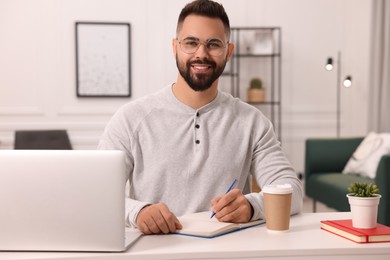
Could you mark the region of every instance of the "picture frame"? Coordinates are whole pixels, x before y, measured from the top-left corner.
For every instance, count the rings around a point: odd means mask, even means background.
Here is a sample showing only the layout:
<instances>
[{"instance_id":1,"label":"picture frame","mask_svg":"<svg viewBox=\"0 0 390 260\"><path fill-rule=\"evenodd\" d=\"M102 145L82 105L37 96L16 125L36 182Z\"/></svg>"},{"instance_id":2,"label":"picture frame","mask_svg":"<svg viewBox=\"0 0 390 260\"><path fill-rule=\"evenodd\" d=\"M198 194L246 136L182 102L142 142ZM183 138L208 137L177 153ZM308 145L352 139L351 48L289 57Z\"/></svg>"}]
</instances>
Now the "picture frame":
<instances>
[{"instance_id":1,"label":"picture frame","mask_svg":"<svg viewBox=\"0 0 390 260\"><path fill-rule=\"evenodd\" d=\"M76 50L76 87L77 97L131 97L131 28L129 23L95 22L75 22L75 28Z\"/></svg>"},{"instance_id":2,"label":"picture frame","mask_svg":"<svg viewBox=\"0 0 390 260\"><path fill-rule=\"evenodd\" d=\"M256 55L269 55L273 53L274 52L273 39L273 34L271 30L257 30L256 32L255 30L253 37L254 41L253 42L252 53Z\"/></svg>"}]
</instances>

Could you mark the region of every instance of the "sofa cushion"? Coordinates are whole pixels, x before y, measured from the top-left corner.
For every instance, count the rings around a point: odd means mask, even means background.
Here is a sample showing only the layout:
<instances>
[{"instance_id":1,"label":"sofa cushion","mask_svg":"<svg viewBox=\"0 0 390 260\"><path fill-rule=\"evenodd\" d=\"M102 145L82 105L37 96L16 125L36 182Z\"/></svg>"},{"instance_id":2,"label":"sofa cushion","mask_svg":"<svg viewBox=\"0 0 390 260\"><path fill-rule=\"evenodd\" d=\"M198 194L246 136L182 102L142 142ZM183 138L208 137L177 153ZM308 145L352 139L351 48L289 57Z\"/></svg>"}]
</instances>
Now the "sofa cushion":
<instances>
[{"instance_id":1,"label":"sofa cushion","mask_svg":"<svg viewBox=\"0 0 390 260\"><path fill-rule=\"evenodd\" d=\"M390 133L380 133L370 132L364 139L357 148L349 160L345 167L343 171L344 174L357 174L361 176L370 178L374 179L376 175L376 171L380 160L383 155L390 153Z\"/></svg>"},{"instance_id":2,"label":"sofa cushion","mask_svg":"<svg viewBox=\"0 0 390 260\"><path fill-rule=\"evenodd\" d=\"M307 195L337 210L342 211L348 211L350 210L348 202L346 195L348 192L348 188L352 182L372 182L373 180L363 177L351 175L347 175L339 173L326 173L316 174L314 173L307 179L306 192Z\"/></svg>"}]
</instances>

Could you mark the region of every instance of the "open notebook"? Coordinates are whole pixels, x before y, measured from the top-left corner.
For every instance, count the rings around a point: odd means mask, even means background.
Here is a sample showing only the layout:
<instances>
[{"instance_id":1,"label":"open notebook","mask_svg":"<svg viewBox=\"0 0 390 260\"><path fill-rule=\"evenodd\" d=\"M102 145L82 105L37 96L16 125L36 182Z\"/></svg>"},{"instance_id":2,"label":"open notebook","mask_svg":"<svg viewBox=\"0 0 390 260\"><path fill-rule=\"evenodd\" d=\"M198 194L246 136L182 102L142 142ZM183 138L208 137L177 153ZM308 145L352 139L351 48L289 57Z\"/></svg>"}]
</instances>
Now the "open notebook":
<instances>
[{"instance_id":1,"label":"open notebook","mask_svg":"<svg viewBox=\"0 0 390 260\"><path fill-rule=\"evenodd\" d=\"M226 234L265 223L262 219L245 223L237 223L219 222L215 217L210 220L211 212L207 211L203 212L189 214L182 216L178 218L183 226L183 230L177 230L177 234L208 238L212 238Z\"/></svg>"}]
</instances>

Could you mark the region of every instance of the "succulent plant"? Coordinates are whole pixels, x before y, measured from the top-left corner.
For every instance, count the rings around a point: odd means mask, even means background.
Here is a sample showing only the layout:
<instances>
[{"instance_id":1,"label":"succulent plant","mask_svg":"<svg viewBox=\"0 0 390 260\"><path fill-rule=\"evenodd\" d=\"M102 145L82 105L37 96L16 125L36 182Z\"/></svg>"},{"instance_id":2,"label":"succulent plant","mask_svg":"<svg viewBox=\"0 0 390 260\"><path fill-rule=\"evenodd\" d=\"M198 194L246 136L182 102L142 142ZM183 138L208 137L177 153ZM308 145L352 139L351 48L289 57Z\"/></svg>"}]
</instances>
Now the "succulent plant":
<instances>
[{"instance_id":1,"label":"succulent plant","mask_svg":"<svg viewBox=\"0 0 390 260\"><path fill-rule=\"evenodd\" d=\"M350 195L360 197L373 197L380 192L376 184L372 183L352 183L348 189L348 193L349 191Z\"/></svg>"},{"instance_id":2,"label":"succulent plant","mask_svg":"<svg viewBox=\"0 0 390 260\"><path fill-rule=\"evenodd\" d=\"M262 87L262 80L259 78L253 78L252 80L251 78L250 84L250 88L255 89L261 89Z\"/></svg>"}]
</instances>

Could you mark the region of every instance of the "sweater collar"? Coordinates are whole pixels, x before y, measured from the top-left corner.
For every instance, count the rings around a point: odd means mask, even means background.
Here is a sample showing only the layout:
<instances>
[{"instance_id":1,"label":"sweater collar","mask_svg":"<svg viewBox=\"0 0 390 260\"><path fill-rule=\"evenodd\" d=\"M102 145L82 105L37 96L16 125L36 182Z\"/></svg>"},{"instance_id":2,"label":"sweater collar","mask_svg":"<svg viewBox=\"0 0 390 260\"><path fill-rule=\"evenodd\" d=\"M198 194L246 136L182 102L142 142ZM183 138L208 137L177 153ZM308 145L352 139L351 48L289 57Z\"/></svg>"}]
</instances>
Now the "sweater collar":
<instances>
[{"instance_id":1,"label":"sweater collar","mask_svg":"<svg viewBox=\"0 0 390 260\"><path fill-rule=\"evenodd\" d=\"M183 103L174 96L172 89L173 83L166 87L165 91L170 102L172 102L182 111L186 113L193 114L198 112L200 113L204 113L213 109L218 106L221 102L222 100L222 96L223 96L220 90L218 90L216 97L210 102L202 107L198 109L194 109L191 107Z\"/></svg>"}]
</instances>

